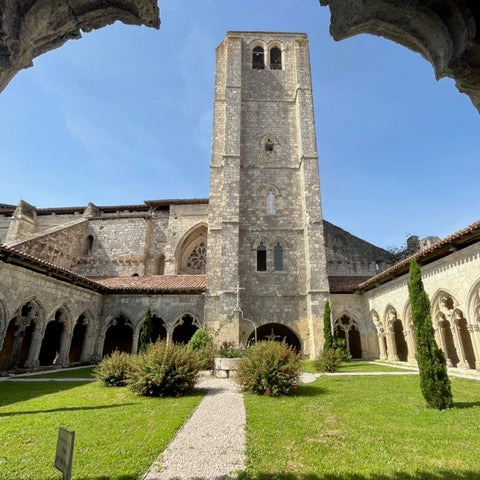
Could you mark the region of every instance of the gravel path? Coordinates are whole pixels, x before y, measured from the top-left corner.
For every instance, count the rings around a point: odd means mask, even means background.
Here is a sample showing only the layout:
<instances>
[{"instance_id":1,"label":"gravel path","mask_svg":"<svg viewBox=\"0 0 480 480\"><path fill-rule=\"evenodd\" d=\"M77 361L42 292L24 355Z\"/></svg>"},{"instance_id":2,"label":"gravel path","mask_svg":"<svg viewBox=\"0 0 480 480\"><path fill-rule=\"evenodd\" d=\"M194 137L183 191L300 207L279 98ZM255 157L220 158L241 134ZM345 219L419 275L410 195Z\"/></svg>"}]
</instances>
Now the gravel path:
<instances>
[{"instance_id":1,"label":"gravel path","mask_svg":"<svg viewBox=\"0 0 480 480\"><path fill-rule=\"evenodd\" d=\"M230 473L244 469L245 459L245 426L246 420L242 394L231 379L209 377L198 380L197 387L208 389L207 393L191 417L179 431L174 439L145 475L143 480L222 480L227 479Z\"/></svg>"}]
</instances>

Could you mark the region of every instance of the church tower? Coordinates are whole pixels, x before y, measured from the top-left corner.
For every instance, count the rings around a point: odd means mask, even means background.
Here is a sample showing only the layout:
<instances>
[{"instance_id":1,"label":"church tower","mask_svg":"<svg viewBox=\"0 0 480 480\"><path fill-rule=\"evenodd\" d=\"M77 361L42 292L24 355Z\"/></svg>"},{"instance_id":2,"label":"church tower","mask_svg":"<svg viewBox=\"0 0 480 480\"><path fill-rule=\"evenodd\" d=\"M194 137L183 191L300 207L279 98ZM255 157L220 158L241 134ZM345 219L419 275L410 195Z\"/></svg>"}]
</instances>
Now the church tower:
<instances>
[{"instance_id":1,"label":"church tower","mask_svg":"<svg viewBox=\"0 0 480 480\"><path fill-rule=\"evenodd\" d=\"M324 301L328 295L328 289L313 108L308 42L305 33L229 32L217 49L208 229L207 284L205 319L208 327L219 341L245 342L254 336L254 324L259 338L284 338L307 356L314 357L323 343L322 324Z\"/></svg>"}]
</instances>

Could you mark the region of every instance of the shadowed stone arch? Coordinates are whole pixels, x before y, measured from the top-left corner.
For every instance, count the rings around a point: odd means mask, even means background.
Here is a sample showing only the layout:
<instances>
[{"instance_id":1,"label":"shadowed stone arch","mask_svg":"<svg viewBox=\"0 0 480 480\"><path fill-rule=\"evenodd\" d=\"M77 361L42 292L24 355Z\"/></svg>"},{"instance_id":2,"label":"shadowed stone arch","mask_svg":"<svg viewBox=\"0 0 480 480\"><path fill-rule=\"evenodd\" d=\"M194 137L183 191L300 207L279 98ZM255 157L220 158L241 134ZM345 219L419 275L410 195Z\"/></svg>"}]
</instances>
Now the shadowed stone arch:
<instances>
[{"instance_id":1,"label":"shadowed stone arch","mask_svg":"<svg viewBox=\"0 0 480 480\"><path fill-rule=\"evenodd\" d=\"M131 321L129 317L123 313L119 313L109 320L105 328L103 344L102 357L112 354L113 352L117 350L121 352L132 353L133 341L133 329Z\"/></svg>"},{"instance_id":2,"label":"shadowed stone arch","mask_svg":"<svg viewBox=\"0 0 480 480\"><path fill-rule=\"evenodd\" d=\"M167 324L162 316L156 311L152 309L151 313L152 325L152 343L159 341L167 340L168 336ZM144 323L145 319L145 313L144 313L135 328L134 337L138 339L138 345L140 345L140 338Z\"/></svg>"},{"instance_id":3,"label":"shadowed stone arch","mask_svg":"<svg viewBox=\"0 0 480 480\"><path fill-rule=\"evenodd\" d=\"M285 341L285 343L294 349L298 353L302 351L302 344L299 336L292 328L280 323L268 323L257 327L257 341L270 340L281 342ZM248 344L253 344L255 337L255 333L253 330L248 339Z\"/></svg>"},{"instance_id":4,"label":"shadowed stone arch","mask_svg":"<svg viewBox=\"0 0 480 480\"><path fill-rule=\"evenodd\" d=\"M74 363L86 360L88 354L86 350L90 348L93 325L93 317L90 312L86 311L77 317L73 328L68 357L68 363Z\"/></svg>"},{"instance_id":5,"label":"shadowed stone arch","mask_svg":"<svg viewBox=\"0 0 480 480\"><path fill-rule=\"evenodd\" d=\"M67 2L59 2L52 0L32 0L28 1L8 0L0 4L0 17L2 21L0 28L0 50L2 54L2 64L0 70L0 92L4 89L13 76L21 69L31 67L34 58L48 51L59 47L69 40L81 38L81 32L89 32L94 29L98 29L119 20L126 24L137 25L143 25L158 28L160 24L158 7L156 0L122 0L122 2L108 2L97 0L71 0Z\"/></svg>"},{"instance_id":6,"label":"shadowed stone arch","mask_svg":"<svg viewBox=\"0 0 480 480\"><path fill-rule=\"evenodd\" d=\"M17 310L15 314L8 323L5 334L2 348L0 351L0 369L10 369L34 366L36 363L42 337L41 332L45 314L42 304L34 297L24 302Z\"/></svg>"},{"instance_id":7,"label":"shadowed stone arch","mask_svg":"<svg viewBox=\"0 0 480 480\"><path fill-rule=\"evenodd\" d=\"M38 358L38 361L41 366L56 364L66 364L65 353L68 347L65 343L69 343L70 311L65 307L60 307L53 314L48 322L45 326Z\"/></svg>"},{"instance_id":8,"label":"shadowed stone arch","mask_svg":"<svg viewBox=\"0 0 480 480\"><path fill-rule=\"evenodd\" d=\"M172 331L172 341L175 343L182 343L186 344L191 338L196 331L202 327L201 323L196 316L189 312L185 312L178 317L173 324Z\"/></svg>"},{"instance_id":9,"label":"shadowed stone arch","mask_svg":"<svg viewBox=\"0 0 480 480\"><path fill-rule=\"evenodd\" d=\"M381 322L377 311L372 308L371 313L372 320L377 332L379 347L380 355L380 359L385 360L388 358L388 350L385 332L385 330Z\"/></svg>"},{"instance_id":10,"label":"shadowed stone arch","mask_svg":"<svg viewBox=\"0 0 480 480\"><path fill-rule=\"evenodd\" d=\"M459 91L468 94L476 108L480 111L480 40L477 32L480 21L480 10L475 2L467 2L452 0L446 0L433 2L394 0L351 0L347 2L343 0L320 0L321 5L329 5L331 13L330 33L336 41L362 33L368 33L389 39L419 53L432 64L437 79L447 76L453 78Z\"/></svg>"}]
</instances>

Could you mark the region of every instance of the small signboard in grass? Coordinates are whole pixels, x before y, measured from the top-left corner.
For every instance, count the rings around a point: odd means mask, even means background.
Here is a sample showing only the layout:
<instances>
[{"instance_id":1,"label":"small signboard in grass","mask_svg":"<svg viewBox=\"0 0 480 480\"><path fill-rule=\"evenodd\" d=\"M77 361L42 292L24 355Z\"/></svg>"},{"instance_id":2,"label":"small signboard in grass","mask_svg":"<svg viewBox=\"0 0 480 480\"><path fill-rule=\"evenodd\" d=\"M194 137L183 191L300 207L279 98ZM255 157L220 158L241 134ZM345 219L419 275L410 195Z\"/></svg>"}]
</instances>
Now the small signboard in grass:
<instances>
[{"instance_id":1,"label":"small signboard in grass","mask_svg":"<svg viewBox=\"0 0 480 480\"><path fill-rule=\"evenodd\" d=\"M70 432L60 427L59 430L57 442L54 466L63 473L63 480L71 480L72 465L75 433L74 431Z\"/></svg>"}]
</instances>

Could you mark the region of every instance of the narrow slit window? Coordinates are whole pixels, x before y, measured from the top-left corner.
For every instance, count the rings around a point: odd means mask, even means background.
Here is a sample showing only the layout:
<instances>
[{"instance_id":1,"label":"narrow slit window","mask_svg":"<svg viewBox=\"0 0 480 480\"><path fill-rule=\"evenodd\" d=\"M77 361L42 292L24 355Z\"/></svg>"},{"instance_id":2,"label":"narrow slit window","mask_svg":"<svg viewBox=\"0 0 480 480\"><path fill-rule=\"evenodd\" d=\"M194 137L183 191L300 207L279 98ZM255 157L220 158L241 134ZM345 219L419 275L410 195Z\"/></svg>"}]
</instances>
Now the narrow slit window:
<instances>
[{"instance_id":1,"label":"narrow slit window","mask_svg":"<svg viewBox=\"0 0 480 480\"><path fill-rule=\"evenodd\" d=\"M272 192L268 192L266 199L266 203L267 215L275 215L276 211L275 204L275 196Z\"/></svg>"},{"instance_id":2,"label":"narrow slit window","mask_svg":"<svg viewBox=\"0 0 480 480\"><path fill-rule=\"evenodd\" d=\"M278 242L277 244L274 248L274 271L281 271L284 269L283 266L283 248Z\"/></svg>"},{"instance_id":3,"label":"narrow slit window","mask_svg":"<svg viewBox=\"0 0 480 480\"><path fill-rule=\"evenodd\" d=\"M252 52L252 68L255 69L263 69L265 68L264 59L264 49L261 47L255 47Z\"/></svg>"},{"instance_id":4,"label":"narrow slit window","mask_svg":"<svg viewBox=\"0 0 480 480\"><path fill-rule=\"evenodd\" d=\"M90 254L92 251L93 247L93 243L94 239L92 235L88 235L85 240L83 253L85 256Z\"/></svg>"},{"instance_id":5,"label":"narrow slit window","mask_svg":"<svg viewBox=\"0 0 480 480\"><path fill-rule=\"evenodd\" d=\"M266 271L267 269L267 253L266 248L263 243L262 241L259 246L257 248L257 271Z\"/></svg>"},{"instance_id":6,"label":"narrow slit window","mask_svg":"<svg viewBox=\"0 0 480 480\"><path fill-rule=\"evenodd\" d=\"M273 70L281 70L282 68L282 57L281 50L277 47L273 47L270 51L270 69Z\"/></svg>"}]
</instances>

